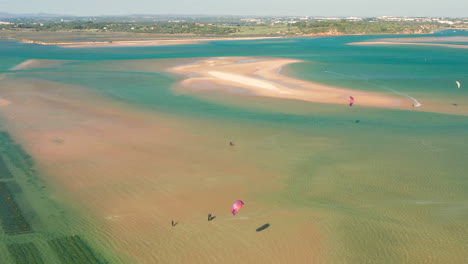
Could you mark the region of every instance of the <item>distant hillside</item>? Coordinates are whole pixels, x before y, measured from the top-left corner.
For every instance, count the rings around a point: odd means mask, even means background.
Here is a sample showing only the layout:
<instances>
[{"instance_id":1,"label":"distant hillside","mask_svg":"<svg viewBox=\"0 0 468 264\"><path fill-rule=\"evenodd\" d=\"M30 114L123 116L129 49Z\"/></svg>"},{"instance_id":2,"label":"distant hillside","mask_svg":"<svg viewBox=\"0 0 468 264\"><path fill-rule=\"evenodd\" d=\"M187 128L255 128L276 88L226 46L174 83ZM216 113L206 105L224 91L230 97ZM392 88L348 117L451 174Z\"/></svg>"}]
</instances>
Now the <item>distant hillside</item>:
<instances>
[{"instance_id":1,"label":"distant hillside","mask_svg":"<svg viewBox=\"0 0 468 264\"><path fill-rule=\"evenodd\" d=\"M4 37L9 32L76 32L93 33L100 32L115 33L122 32L136 34L153 34L205 36L298 36L323 35L355 35L378 34L426 34L442 29L456 29L465 28L468 24L468 18L383 17L371 18L350 17L346 18L332 17L296 17L286 16L280 17L230 16L178 15L155 15L137 14L125 16L71 16L55 14L18 14L0 13L0 21L5 22L0 24L0 36Z\"/></svg>"}]
</instances>

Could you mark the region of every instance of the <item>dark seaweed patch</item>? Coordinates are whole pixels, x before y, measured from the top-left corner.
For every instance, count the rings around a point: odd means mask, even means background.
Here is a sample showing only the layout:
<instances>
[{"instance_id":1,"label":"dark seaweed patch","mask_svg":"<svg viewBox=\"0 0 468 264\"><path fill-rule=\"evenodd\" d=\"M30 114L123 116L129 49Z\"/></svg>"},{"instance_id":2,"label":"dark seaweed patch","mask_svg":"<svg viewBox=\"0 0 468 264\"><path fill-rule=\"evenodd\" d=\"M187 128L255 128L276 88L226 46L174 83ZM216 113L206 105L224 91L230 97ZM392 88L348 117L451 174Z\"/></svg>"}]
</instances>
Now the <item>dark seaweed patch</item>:
<instances>
[{"instance_id":1,"label":"dark seaweed patch","mask_svg":"<svg viewBox=\"0 0 468 264\"><path fill-rule=\"evenodd\" d=\"M26 174L31 175L31 173L34 173L32 157L23 150L21 146L13 141L8 133L4 131L0 131L0 151L7 156L14 166L18 168L23 170Z\"/></svg>"},{"instance_id":2,"label":"dark seaweed patch","mask_svg":"<svg viewBox=\"0 0 468 264\"><path fill-rule=\"evenodd\" d=\"M44 262L37 247L33 244L33 243L29 242L28 243L18 244L17 243L13 244L9 244L7 247L10 254L14 260L16 264L43 264Z\"/></svg>"},{"instance_id":3,"label":"dark seaweed patch","mask_svg":"<svg viewBox=\"0 0 468 264\"><path fill-rule=\"evenodd\" d=\"M99 264L106 263L99 260L99 259L93 252L89 246L77 235L71 235L73 236L59 238L47 241L48 243L55 252L59 258L62 264Z\"/></svg>"},{"instance_id":4,"label":"dark seaweed patch","mask_svg":"<svg viewBox=\"0 0 468 264\"><path fill-rule=\"evenodd\" d=\"M13 178L13 175L8 168L4 159L0 154L0 179L8 179Z\"/></svg>"},{"instance_id":5,"label":"dark seaweed patch","mask_svg":"<svg viewBox=\"0 0 468 264\"><path fill-rule=\"evenodd\" d=\"M13 198L13 196L6 183L0 181L0 220L2 227L4 231L7 235L15 235L19 234L33 232L31 227L24 217L22 212L20 208Z\"/></svg>"}]
</instances>

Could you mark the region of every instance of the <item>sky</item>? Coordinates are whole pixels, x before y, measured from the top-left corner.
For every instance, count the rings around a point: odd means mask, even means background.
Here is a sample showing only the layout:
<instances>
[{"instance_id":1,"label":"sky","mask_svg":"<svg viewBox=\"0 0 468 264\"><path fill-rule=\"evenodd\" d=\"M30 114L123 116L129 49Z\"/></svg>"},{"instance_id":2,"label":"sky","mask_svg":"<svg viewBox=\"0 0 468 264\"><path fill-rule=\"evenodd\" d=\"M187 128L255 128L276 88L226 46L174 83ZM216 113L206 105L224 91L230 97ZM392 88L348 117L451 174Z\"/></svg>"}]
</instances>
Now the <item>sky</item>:
<instances>
[{"instance_id":1,"label":"sky","mask_svg":"<svg viewBox=\"0 0 468 264\"><path fill-rule=\"evenodd\" d=\"M106 0L15 0L0 0L0 12L15 13L39 13L62 14L84 16L112 15L147 14L186 14L219 15L294 16L352 16L365 17L388 16L430 16L453 17L468 17L468 0L333 0L226 0Z\"/></svg>"}]
</instances>

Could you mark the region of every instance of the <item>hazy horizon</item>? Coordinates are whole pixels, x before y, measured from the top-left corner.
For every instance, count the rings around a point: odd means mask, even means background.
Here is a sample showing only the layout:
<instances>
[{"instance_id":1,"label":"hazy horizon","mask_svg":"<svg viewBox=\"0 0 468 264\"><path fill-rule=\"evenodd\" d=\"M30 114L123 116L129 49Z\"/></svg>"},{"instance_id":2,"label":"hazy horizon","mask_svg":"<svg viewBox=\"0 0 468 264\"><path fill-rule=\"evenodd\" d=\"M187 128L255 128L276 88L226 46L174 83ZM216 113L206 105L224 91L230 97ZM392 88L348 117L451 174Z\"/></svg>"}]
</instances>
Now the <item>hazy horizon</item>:
<instances>
[{"instance_id":1,"label":"hazy horizon","mask_svg":"<svg viewBox=\"0 0 468 264\"><path fill-rule=\"evenodd\" d=\"M315 3L302 0L292 0L285 2L277 2L271 3L265 0L240 0L233 2L220 3L213 0L201 0L195 5L186 0L170 1L161 3L148 0L136 0L129 2L121 2L117 3L109 0L84 0L77 2L67 2L56 0L44 0L39 2L30 0L16 2L0 0L2 8L1 12L16 14L54 14L76 16L122 16L138 14L155 15L177 15L250 16L312 16L335 17L347 17L351 16L362 17L397 16L420 17L466 17L464 10L468 10L468 2L449 0L443 2L431 3L422 0L404 1L406 0L384 1L358 0L354 1L333 0L321 3Z\"/></svg>"},{"instance_id":2,"label":"hazy horizon","mask_svg":"<svg viewBox=\"0 0 468 264\"><path fill-rule=\"evenodd\" d=\"M102 14L90 15L82 14L84 15L65 13L36 12L35 13L31 12L26 13L26 12L21 13L15 12L0 12L0 14L4 14L26 16L36 16L34 15L43 16L58 16L81 17L110 17L117 16L115 17L138 16L157 16L166 17L177 16L182 17L186 16L188 17L192 16L209 17L313 17L334 18L332 17L341 18L355 17L362 18L391 17L409 17L413 18L420 17L429 17L452 18L467 18L468 16L444 16L440 15L428 16L415 16L407 15L403 16L393 15L357 16L359 15L291 15L283 15L277 14L269 15L247 14L209 14L187 13L133 13L111 14Z\"/></svg>"}]
</instances>

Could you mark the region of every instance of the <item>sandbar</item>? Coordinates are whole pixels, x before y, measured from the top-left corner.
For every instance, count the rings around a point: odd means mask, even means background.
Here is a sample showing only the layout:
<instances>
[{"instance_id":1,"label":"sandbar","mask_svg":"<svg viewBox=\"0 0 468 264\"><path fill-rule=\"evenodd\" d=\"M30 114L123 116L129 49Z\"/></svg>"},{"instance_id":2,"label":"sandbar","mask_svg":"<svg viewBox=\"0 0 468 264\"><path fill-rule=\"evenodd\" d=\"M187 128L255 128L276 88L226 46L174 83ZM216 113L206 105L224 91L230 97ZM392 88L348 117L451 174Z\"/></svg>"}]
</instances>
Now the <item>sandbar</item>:
<instances>
[{"instance_id":1,"label":"sandbar","mask_svg":"<svg viewBox=\"0 0 468 264\"><path fill-rule=\"evenodd\" d=\"M412 42L391 41L367 41L363 42L358 42L348 43L348 45L409 45L430 46L436 46L443 47L456 48L460 48L464 49L468 48L468 45L459 44L452 44L432 43Z\"/></svg>"},{"instance_id":2,"label":"sandbar","mask_svg":"<svg viewBox=\"0 0 468 264\"><path fill-rule=\"evenodd\" d=\"M20 40L24 43L30 43L42 45L52 45L61 47L72 48L104 47L139 47L156 46L177 45L198 44L210 41L242 40L270 39L285 38L283 37L274 36L270 37L226 37L204 38L182 39L168 39L152 40L112 41L95 41L73 42L45 42L29 40Z\"/></svg>"},{"instance_id":3,"label":"sandbar","mask_svg":"<svg viewBox=\"0 0 468 264\"><path fill-rule=\"evenodd\" d=\"M10 101L4 99L0 99L0 106L2 106L7 105L11 103Z\"/></svg>"},{"instance_id":4,"label":"sandbar","mask_svg":"<svg viewBox=\"0 0 468 264\"><path fill-rule=\"evenodd\" d=\"M210 58L191 64L171 68L170 71L188 76L179 84L185 91L196 92L200 84L211 84L212 89L223 91L227 91L226 87L235 87L249 90L253 95L259 96L288 99L322 103L347 105L349 101L349 96L354 96L356 104L363 106L394 108L407 108L412 106L413 102L407 98L401 98L377 93L347 89L322 84L288 77L280 74L282 67L289 64L303 62L295 59L271 58L237 57L219 57L215 58ZM232 92L233 88L228 90Z\"/></svg>"},{"instance_id":5,"label":"sandbar","mask_svg":"<svg viewBox=\"0 0 468 264\"><path fill-rule=\"evenodd\" d=\"M56 60L36 59L29 59L9 69L10 70L25 70L38 69L55 67L63 64L69 61L64 60Z\"/></svg>"}]
</instances>

